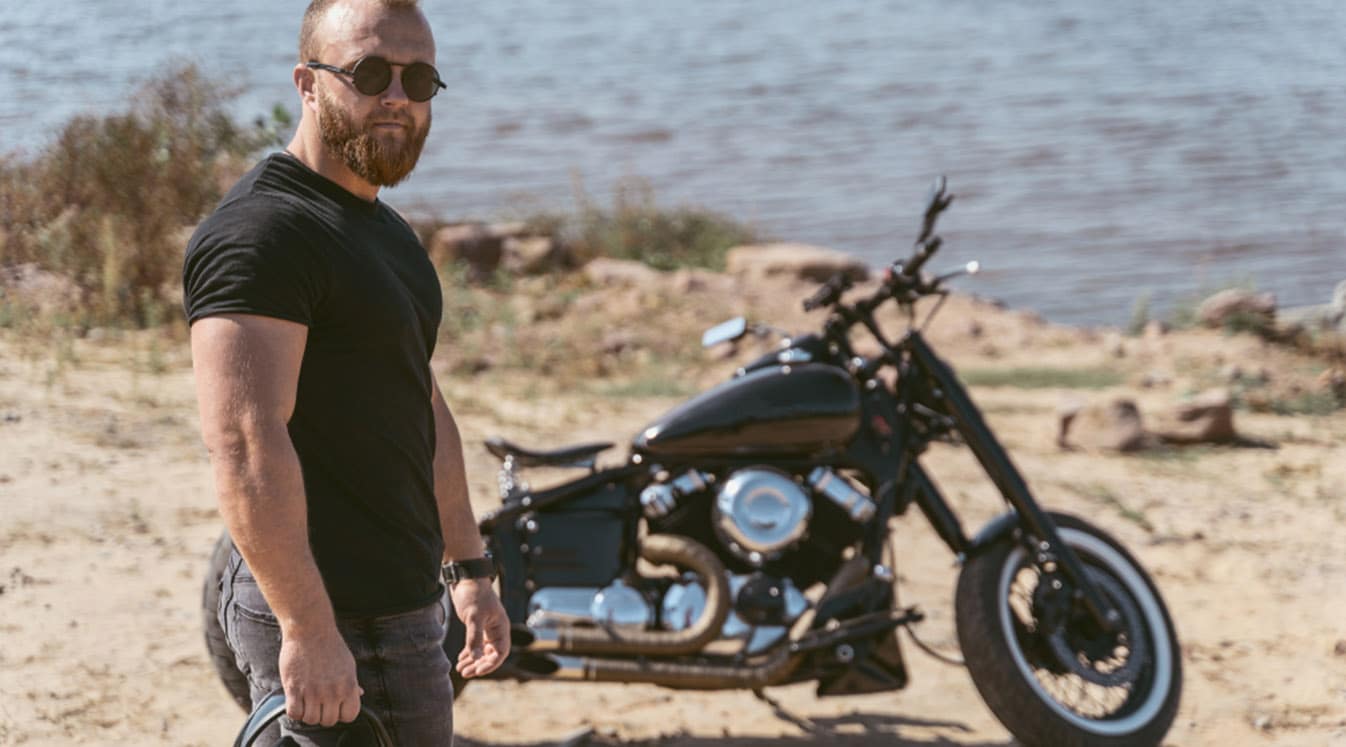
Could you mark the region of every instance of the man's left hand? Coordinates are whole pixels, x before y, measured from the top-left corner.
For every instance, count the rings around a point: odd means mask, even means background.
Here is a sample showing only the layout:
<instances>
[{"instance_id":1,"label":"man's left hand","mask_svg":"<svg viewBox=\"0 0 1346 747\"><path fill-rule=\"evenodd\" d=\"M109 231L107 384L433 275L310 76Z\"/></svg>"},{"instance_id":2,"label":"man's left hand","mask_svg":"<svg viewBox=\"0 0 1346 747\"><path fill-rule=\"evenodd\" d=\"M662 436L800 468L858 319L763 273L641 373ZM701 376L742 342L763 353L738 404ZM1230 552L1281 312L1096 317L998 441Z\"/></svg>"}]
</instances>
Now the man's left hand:
<instances>
[{"instance_id":1,"label":"man's left hand","mask_svg":"<svg viewBox=\"0 0 1346 747\"><path fill-rule=\"evenodd\" d=\"M450 591L454 609L466 628L465 644L458 658L456 666L458 672L467 679L488 674L500 666L508 656L510 648L510 629L507 615L489 580L483 579L466 579L455 584Z\"/></svg>"}]
</instances>

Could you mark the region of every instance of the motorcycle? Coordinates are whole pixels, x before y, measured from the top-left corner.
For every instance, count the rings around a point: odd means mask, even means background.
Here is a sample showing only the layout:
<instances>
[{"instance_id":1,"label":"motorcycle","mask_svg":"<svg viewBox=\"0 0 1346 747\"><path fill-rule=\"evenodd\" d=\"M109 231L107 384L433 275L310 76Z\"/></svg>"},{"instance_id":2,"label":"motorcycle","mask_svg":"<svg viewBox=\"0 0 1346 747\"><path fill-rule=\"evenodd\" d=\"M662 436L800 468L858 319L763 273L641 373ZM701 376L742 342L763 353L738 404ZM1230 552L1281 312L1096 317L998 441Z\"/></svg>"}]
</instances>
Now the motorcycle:
<instances>
[{"instance_id":1,"label":"motorcycle","mask_svg":"<svg viewBox=\"0 0 1346 747\"><path fill-rule=\"evenodd\" d=\"M533 680L649 683L678 689L762 689L805 681L816 682L818 696L835 696L898 690L909 681L896 631L921 620L920 609L897 604L894 570L887 558L891 519L915 506L961 565L953 615L966 668L985 703L1010 732L1027 745L1158 745L1174 720L1182 686L1181 654L1172 619L1152 579L1120 543L1082 518L1042 509L950 366L937 356L914 321L918 301L936 299L925 321L937 314L951 278L977 271L976 265L933 278L921 269L943 244L934 225L953 199L941 178L932 191L911 256L893 263L872 295L847 303L850 277L838 273L803 303L806 310L827 310L821 332L797 336L735 372L731 379L678 406L639 432L620 466L597 468L597 456L614 445L600 442L541 452L492 438L486 446L500 461L500 506L478 522L499 570L500 596L514 624L511 657L492 677ZM970 536L920 460L936 440L968 447L1006 502L1006 511ZM225 684L246 709L248 692L219 633L211 597L229 549L223 536L206 579L206 638ZM533 491L518 472L531 467L577 467L588 472L554 487ZM891 341L876 321L875 311L891 301L907 312L908 330ZM740 317L705 332L705 346L736 342L755 329ZM877 355L860 355L850 336L859 327L877 344ZM464 643L456 618L444 645L452 662Z\"/></svg>"}]
</instances>

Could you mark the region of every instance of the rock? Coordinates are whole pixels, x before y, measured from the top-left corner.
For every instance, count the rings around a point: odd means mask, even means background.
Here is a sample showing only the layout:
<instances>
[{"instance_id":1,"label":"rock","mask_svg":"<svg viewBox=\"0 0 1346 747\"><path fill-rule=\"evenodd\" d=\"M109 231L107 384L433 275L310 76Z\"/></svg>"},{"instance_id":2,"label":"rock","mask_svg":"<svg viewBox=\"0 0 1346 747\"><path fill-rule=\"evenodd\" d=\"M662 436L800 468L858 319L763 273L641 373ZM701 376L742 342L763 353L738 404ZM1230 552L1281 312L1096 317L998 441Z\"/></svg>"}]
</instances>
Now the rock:
<instances>
[{"instance_id":1,"label":"rock","mask_svg":"<svg viewBox=\"0 0 1346 747\"><path fill-rule=\"evenodd\" d=\"M678 294L705 292L727 295L734 292L736 284L734 277L697 268L683 268L673 272L670 281L671 288Z\"/></svg>"},{"instance_id":2,"label":"rock","mask_svg":"<svg viewBox=\"0 0 1346 747\"><path fill-rule=\"evenodd\" d=\"M729 249L725 260L729 274L753 277L787 276L817 282L824 282L837 273L844 273L857 283L868 279L870 270L863 261L838 251L821 247L794 243L773 243L754 245L743 245Z\"/></svg>"},{"instance_id":3,"label":"rock","mask_svg":"<svg viewBox=\"0 0 1346 747\"><path fill-rule=\"evenodd\" d=\"M59 313L72 314L81 309L83 293L77 283L67 277L41 269L34 263L27 263L0 268L0 299L22 310L31 310L41 317Z\"/></svg>"},{"instance_id":4,"label":"rock","mask_svg":"<svg viewBox=\"0 0 1346 747\"><path fill-rule=\"evenodd\" d=\"M1151 389L1169 386L1173 380L1172 375L1166 371L1156 369L1146 373L1141 379L1139 383L1142 388Z\"/></svg>"},{"instance_id":5,"label":"rock","mask_svg":"<svg viewBox=\"0 0 1346 747\"><path fill-rule=\"evenodd\" d=\"M1109 332L1103 339L1103 347L1109 356L1116 358L1125 358L1127 353L1125 341L1120 333L1114 332Z\"/></svg>"},{"instance_id":6,"label":"rock","mask_svg":"<svg viewBox=\"0 0 1346 747\"><path fill-rule=\"evenodd\" d=\"M1139 409L1133 400L1119 397L1109 402L1084 405L1076 404L1068 405L1059 411L1059 426L1057 442L1061 448L1084 448L1123 452L1130 452L1142 449L1148 444Z\"/></svg>"},{"instance_id":7,"label":"rock","mask_svg":"<svg viewBox=\"0 0 1346 747\"><path fill-rule=\"evenodd\" d=\"M1280 320L1287 325L1299 327L1306 330L1334 332L1346 336L1346 281L1342 281L1335 286L1330 303L1286 309L1279 316Z\"/></svg>"},{"instance_id":8,"label":"rock","mask_svg":"<svg viewBox=\"0 0 1346 747\"><path fill-rule=\"evenodd\" d=\"M976 338L981 338L984 333L984 328L977 320L970 320L967 326L966 332L969 337Z\"/></svg>"},{"instance_id":9,"label":"rock","mask_svg":"<svg viewBox=\"0 0 1346 747\"><path fill-rule=\"evenodd\" d=\"M651 284L659 281L663 274L641 262L600 257L589 262L584 268L585 275L594 284L602 286L619 286L623 285L634 286Z\"/></svg>"},{"instance_id":10,"label":"rock","mask_svg":"<svg viewBox=\"0 0 1346 747\"><path fill-rule=\"evenodd\" d=\"M618 330L609 333L605 335L601 342L601 348L604 353L610 355L617 355L629 350L633 350L639 347L638 342L632 333L624 331Z\"/></svg>"},{"instance_id":11,"label":"rock","mask_svg":"<svg viewBox=\"0 0 1346 747\"><path fill-rule=\"evenodd\" d=\"M1346 372L1339 368L1334 368L1325 369L1317 378L1315 383L1319 390L1330 393L1340 400L1346 398Z\"/></svg>"},{"instance_id":12,"label":"rock","mask_svg":"<svg viewBox=\"0 0 1346 747\"><path fill-rule=\"evenodd\" d=\"M493 233L484 223L462 223L443 226L434 233L427 249L432 262L437 268L455 262L467 263L470 279L475 281L490 277L502 263L504 236Z\"/></svg>"},{"instance_id":13,"label":"rock","mask_svg":"<svg viewBox=\"0 0 1346 747\"><path fill-rule=\"evenodd\" d=\"M1276 318L1276 300L1273 293L1257 293L1242 289L1227 289L1210 296L1199 305L1197 312L1198 321L1206 327L1218 328L1236 325L1261 330L1268 330L1274 326Z\"/></svg>"},{"instance_id":14,"label":"rock","mask_svg":"<svg viewBox=\"0 0 1346 747\"><path fill-rule=\"evenodd\" d=\"M1239 440L1234 424L1230 392L1225 389L1213 389L1202 393L1190 402L1179 405L1174 411L1161 415L1159 427L1155 431L1156 435L1166 442L1178 444L1213 443L1229 443Z\"/></svg>"},{"instance_id":15,"label":"rock","mask_svg":"<svg viewBox=\"0 0 1346 747\"><path fill-rule=\"evenodd\" d=\"M1222 367L1219 373L1219 377L1224 381L1232 383L1240 381L1244 379L1244 373L1242 368L1236 364L1231 363Z\"/></svg>"},{"instance_id":16,"label":"rock","mask_svg":"<svg viewBox=\"0 0 1346 747\"><path fill-rule=\"evenodd\" d=\"M511 274L520 275L534 275L546 273L565 268L573 265L568 251L560 244L548 236L509 236L503 239L502 250L501 267Z\"/></svg>"},{"instance_id":17,"label":"rock","mask_svg":"<svg viewBox=\"0 0 1346 747\"><path fill-rule=\"evenodd\" d=\"M1170 329L1169 325L1162 320L1152 319L1145 324L1142 333L1143 338L1149 340L1154 340L1159 339L1165 336L1169 333Z\"/></svg>"}]
</instances>

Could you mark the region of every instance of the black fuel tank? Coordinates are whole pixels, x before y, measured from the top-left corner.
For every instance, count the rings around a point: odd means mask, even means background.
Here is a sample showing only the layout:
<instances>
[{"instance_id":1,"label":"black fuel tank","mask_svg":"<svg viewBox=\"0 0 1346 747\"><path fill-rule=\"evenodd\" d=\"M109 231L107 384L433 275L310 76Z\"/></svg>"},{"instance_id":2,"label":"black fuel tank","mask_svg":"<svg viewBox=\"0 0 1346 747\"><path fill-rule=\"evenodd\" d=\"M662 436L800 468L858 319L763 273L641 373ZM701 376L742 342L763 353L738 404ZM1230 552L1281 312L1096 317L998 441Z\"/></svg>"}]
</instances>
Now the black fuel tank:
<instances>
[{"instance_id":1,"label":"black fuel tank","mask_svg":"<svg viewBox=\"0 0 1346 747\"><path fill-rule=\"evenodd\" d=\"M831 445L842 445L854 435L859 425L860 399L858 388L849 373L829 365L814 363L794 366L776 366L752 371L722 384L677 407L647 427L635 438L634 449L656 456L755 455L806 455Z\"/></svg>"}]
</instances>

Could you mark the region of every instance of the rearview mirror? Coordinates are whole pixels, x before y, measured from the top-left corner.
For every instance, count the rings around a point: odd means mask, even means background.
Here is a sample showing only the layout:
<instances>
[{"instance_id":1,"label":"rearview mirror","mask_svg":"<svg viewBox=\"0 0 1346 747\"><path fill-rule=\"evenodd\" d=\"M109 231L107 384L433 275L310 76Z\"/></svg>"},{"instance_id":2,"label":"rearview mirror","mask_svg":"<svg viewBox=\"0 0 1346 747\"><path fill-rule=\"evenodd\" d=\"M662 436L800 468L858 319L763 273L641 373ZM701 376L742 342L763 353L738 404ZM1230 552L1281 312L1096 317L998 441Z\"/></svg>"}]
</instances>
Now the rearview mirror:
<instances>
[{"instance_id":1,"label":"rearview mirror","mask_svg":"<svg viewBox=\"0 0 1346 747\"><path fill-rule=\"evenodd\" d=\"M740 338L747 332L747 323L745 317L736 317L708 329L703 333L702 346L708 348L726 342L730 342Z\"/></svg>"}]
</instances>

